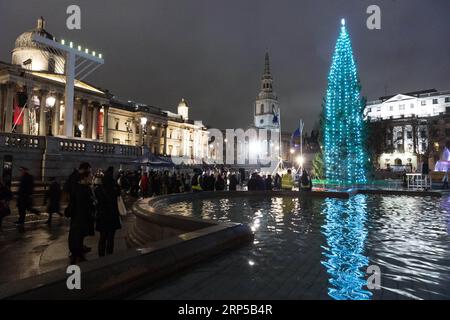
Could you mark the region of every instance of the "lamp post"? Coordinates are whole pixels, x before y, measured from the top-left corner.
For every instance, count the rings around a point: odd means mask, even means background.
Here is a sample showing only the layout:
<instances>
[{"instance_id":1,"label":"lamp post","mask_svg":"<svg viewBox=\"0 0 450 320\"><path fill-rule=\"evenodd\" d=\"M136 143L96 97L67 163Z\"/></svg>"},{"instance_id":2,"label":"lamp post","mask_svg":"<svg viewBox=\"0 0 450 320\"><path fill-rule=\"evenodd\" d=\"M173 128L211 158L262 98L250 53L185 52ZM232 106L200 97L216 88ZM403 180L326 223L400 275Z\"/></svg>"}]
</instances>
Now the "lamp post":
<instances>
[{"instance_id":1,"label":"lamp post","mask_svg":"<svg viewBox=\"0 0 450 320\"><path fill-rule=\"evenodd\" d=\"M47 115L51 115L51 113L56 103L56 98L53 96L48 96L45 103L46 109L50 112L46 112L46 119L50 125L47 126L47 135L50 136L52 135L52 130L51 125L52 121L51 120L51 116L47 116Z\"/></svg>"},{"instance_id":2,"label":"lamp post","mask_svg":"<svg viewBox=\"0 0 450 320\"><path fill-rule=\"evenodd\" d=\"M299 125L300 141L300 155L299 159L301 160L301 164L299 164L301 168L302 172L303 170L303 165L304 161L303 154L303 136L304 122L301 118L300 121Z\"/></svg>"},{"instance_id":3,"label":"lamp post","mask_svg":"<svg viewBox=\"0 0 450 320\"><path fill-rule=\"evenodd\" d=\"M81 122L78 126L78 129L80 133L80 137L82 137L82 133L84 129L84 126Z\"/></svg>"},{"instance_id":4,"label":"lamp post","mask_svg":"<svg viewBox=\"0 0 450 320\"><path fill-rule=\"evenodd\" d=\"M144 148L145 144L145 133L146 135L145 129L146 125L148 121L149 120L145 117L141 117L140 122L141 122L142 130L142 145Z\"/></svg>"}]
</instances>

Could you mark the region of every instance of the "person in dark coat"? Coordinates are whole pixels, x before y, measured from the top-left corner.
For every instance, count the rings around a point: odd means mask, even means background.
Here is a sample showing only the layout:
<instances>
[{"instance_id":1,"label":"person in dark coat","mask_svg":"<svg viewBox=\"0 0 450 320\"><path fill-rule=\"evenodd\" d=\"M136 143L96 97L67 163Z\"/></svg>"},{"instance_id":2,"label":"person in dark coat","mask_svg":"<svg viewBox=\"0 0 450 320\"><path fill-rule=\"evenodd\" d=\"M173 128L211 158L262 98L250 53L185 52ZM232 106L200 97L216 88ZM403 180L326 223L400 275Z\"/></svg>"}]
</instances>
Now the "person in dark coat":
<instances>
[{"instance_id":1,"label":"person in dark coat","mask_svg":"<svg viewBox=\"0 0 450 320\"><path fill-rule=\"evenodd\" d=\"M62 213L60 212L61 194L61 188L59 184L56 180L55 178L50 178L51 183L50 184L48 189L46 192L44 200L44 205L48 202L47 212L49 216L47 222L45 222L49 225L51 225L52 220L52 216L55 212L56 213L62 217Z\"/></svg>"},{"instance_id":2,"label":"person in dark coat","mask_svg":"<svg viewBox=\"0 0 450 320\"><path fill-rule=\"evenodd\" d=\"M267 175L265 182L265 189L268 191L272 191L273 187L273 182L272 177L271 175Z\"/></svg>"},{"instance_id":3,"label":"person in dark coat","mask_svg":"<svg viewBox=\"0 0 450 320\"><path fill-rule=\"evenodd\" d=\"M86 260L84 255L85 251L84 240L85 236L94 236L95 199L91 187L91 166L87 163L82 163L79 168L79 180L69 187L71 191L68 215L70 216L69 247L71 254L71 264L77 264Z\"/></svg>"},{"instance_id":4,"label":"person in dark coat","mask_svg":"<svg viewBox=\"0 0 450 320\"><path fill-rule=\"evenodd\" d=\"M216 181L215 182L215 187L216 191L221 191L225 190L225 181L222 175L220 174L219 174Z\"/></svg>"},{"instance_id":5,"label":"person in dark coat","mask_svg":"<svg viewBox=\"0 0 450 320\"><path fill-rule=\"evenodd\" d=\"M114 239L116 230L121 229L121 224L119 211L117 201L120 194L119 189L113 178L113 169L111 166L105 173L103 179L98 179L95 188L95 194L97 202L96 231L100 232L100 237L98 245L98 253L100 257L113 254L114 248Z\"/></svg>"},{"instance_id":6,"label":"person in dark coat","mask_svg":"<svg viewBox=\"0 0 450 320\"><path fill-rule=\"evenodd\" d=\"M27 168L21 167L20 169L21 173L21 177L18 190L17 197L17 206L19 213L19 219L16 223L17 225L22 226L24 225L25 221L26 212L28 211L37 215L40 214L38 210L32 207L33 202L32 199L32 195L34 191L34 177L29 173Z\"/></svg>"},{"instance_id":7,"label":"person in dark coat","mask_svg":"<svg viewBox=\"0 0 450 320\"><path fill-rule=\"evenodd\" d=\"M280 190L281 188L281 176L277 173L276 173L274 181L274 189L276 190Z\"/></svg>"},{"instance_id":8,"label":"person in dark coat","mask_svg":"<svg viewBox=\"0 0 450 320\"><path fill-rule=\"evenodd\" d=\"M1 182L0 183L0 228L1 230L3 218L11 214L10 208L9 206L9 202L12 198L12 194L9 188Z\"/></svg>"},{"instance_id":9,"label":"person in dark coat","mask_svg":"<svg viewBox=\"0 0 450 320\"><path fill-rule=\"evenodd\" d=\"M206 186L206 190L209 191L214 191L215 183L215 178L213 173L212 173L207 177Z\"/></svg>"},{"instance_id":10,"label":"person in dark coat","mask_svg":"<svg viewBox=\"0 0 450 320\"><path fill-rule=\"evenodd\" d=\"M253 173L250 178L247 185L248 191L257 191L258 189L257 173Z\"/></svg>"},{"instance_id":11,"label":"person in dark coat","mask_svg":"<svg viewBox=\"0 0 450 320\"><path fill-rule=\"evenodd\" d=\"M237 190L238 180L235 173L234 173L230 176L229 191L235 191Z\"/></svg>"},{"instance_id":12,"label":"person in dark coat","mask_svg":"<svg viewBox=\"0 0 450 320\"><path fill-rule=\"evenodd\" d=\"M304 169L302 173L302 175L300 179L300 191L312 191L312 182L310 177L306 170Z\"/></svg>"}]
</instances>

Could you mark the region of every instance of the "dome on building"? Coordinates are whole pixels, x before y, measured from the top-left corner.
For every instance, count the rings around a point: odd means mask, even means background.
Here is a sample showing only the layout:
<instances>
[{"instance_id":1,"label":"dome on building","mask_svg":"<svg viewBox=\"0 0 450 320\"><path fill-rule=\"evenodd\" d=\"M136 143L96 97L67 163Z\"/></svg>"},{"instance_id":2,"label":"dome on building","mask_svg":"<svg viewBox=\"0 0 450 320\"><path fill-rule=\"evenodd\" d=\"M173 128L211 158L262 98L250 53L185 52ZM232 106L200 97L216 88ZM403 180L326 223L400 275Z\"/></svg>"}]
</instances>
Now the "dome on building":
<instances>
[{"instance_id":1,"label":"dome on building","mask_svg":"<svg viewBox=\"0 0 450 320\"><path fill-rule=\"evenodd\" d=\"M52 35L45 30L45 21L43 17L40 17L37 22L37 24L36 28L29 31L23 33L16 39L15 44L15 48L24 48L37 47L36 42L35 44L32 40L33 35L37 34L48 39L54 39L53 35Z\"/></svg>"},{"instance_id":2,"label":"dome on building","mask_svg":"<svg viewBox=\"0 0 450 320\"><path fill-rule=\"evenodd\" d=\"M61 74L64 74L65 64L65 57L46 48L42 48L32 40L35 34L48 39L54 40L54 37L50 33L45 30L45 19L42 17L37 20L36 28L27 32L23 33L16 39L15 46L12 52L12 64L21 66L22 68L33 71L46 72Z\"/></svg>"},{"instance_id":3,"label":"dome on building","mask_svg":"<svg viewBox=\"0 0 450 320\"><path fill-rule=\"evenodd\" d=\"M180 102L178 106L179 108L182 107L188 107L188 106L184 98L180 101Z\"/></svg>"}]
</instances>

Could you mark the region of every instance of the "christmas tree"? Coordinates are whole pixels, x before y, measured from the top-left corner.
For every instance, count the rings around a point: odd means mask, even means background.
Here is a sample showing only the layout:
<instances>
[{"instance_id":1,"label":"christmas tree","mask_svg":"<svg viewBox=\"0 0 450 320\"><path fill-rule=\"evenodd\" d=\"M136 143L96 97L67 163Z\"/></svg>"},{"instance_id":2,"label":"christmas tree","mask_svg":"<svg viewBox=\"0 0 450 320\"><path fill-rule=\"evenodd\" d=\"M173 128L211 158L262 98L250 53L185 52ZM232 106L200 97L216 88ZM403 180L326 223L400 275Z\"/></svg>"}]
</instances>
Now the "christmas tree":
<instances>
[{"instance_id":1,"label":"christmas tree","mask_svg":"<svg viewBox=\"0 0 450 320\"><path fill-rule=\"evenodd\" d=\"M353 54L350 38L345 26L345 22L343 18L340 36L337 41L328 80L328 85L324 107L324 152L325 172L327 180L332 183L362 184L366 182L365 168L367 159L363 141L365 137L363 117L364 102L360 95L361 88L359 82L359 78Z\"/></svg>"}]
</instances>

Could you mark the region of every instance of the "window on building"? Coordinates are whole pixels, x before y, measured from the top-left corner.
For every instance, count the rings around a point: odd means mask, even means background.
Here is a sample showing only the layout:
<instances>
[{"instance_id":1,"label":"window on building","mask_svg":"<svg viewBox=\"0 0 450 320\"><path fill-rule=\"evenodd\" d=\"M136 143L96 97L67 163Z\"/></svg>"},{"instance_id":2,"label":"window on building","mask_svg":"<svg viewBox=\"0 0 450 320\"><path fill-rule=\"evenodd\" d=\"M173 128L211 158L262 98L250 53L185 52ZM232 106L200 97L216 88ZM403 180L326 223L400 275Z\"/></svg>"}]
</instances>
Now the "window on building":
<instances>
[{"instance_id":1,"label":"window on building","mask_svg":"<svg viewBox=\"0 0 450 320\"><path fill-rule=\"evenodd\" d=\"M399 106L399 110L405 110L405 105L403 104Z\"/></svg>"},{"instance_id":2,"label":"window on building","mask_svg":"<svg viewBox=\"0 0 450 320\"><path fill-rule=\"evenodd\" d=\"M260 122L260 124L264 124L264 119L261 119Z\"/></svg>"},{"instance_id":3,"label":"window on building","mask_svg":"<svg viewBox=\"0 0 450 320\"><path fill-rule=\"evenodd\" d=\"M422 100L424 101L421 101L421 106L426 106L426 100Z\"/></svg>"},{"instance_id":4,"label":"window on building","mask_svg":"<svg viewBox=\"0 0 450 320\"><path fill-rule=\"evenodd\" d=\"M260 107L260 113L259 111L260 114L264 113L264 104L261 104Z\"/></svg>"},{"instance_id":5,"label":"window on building","mask_svg":"<svg viewBox=\"0 0 450 320\"><path fill-rule=\"evenodd\" d=\"M433 104L438 104L438 99L433 99Z\"/></svg>"},{"instance_id":6,"label":"window on building","mask_svg":"<svg viewBox=\"0 0 450 320\"><path fill-rule=\"evenodd\" d=\"M450 107L446 107L446 113L449 114L450 114Z\"/></svg>"},{"instance_id":7,"label":"window on building","mask_svg":"<svg viewBox=\"0 0 450 320\"><path fill-rule=\"evenodd\" d=\"M427 148L427 145L424 141L422 144L422 149L424 152Z\"/></svg>"},{"instance_id":8,"label":"window on building","mask_svg":"<svg viewBox=\"0 0 450 320\"><path fill-rule=\"evenodd\" d=\"M389 111L393 111L394 109L394 107L393 106L389 106Z\"/></svg>"},{"instance_id":9,"label":"window on building","mask_svg":"<svg viewBox=\"0 0 450 320\"><path fill-rule=\"evenodd\" d=\"M119 130L119 124L120 120L119 119L115 119L115 130Z\"/></svg>"},{"instance_id":10,"label":"window on building","mask_svg":"<svg viewBox=\"0 0 450 320\"><path fill-rule=\"evenodd\" d=\"M378 106L377 108L377 112L380 112L381 110L381 106Z\"/></svg>"},{"instance_id":11,"label":"window on building","mask_svg":"<svg viewBox=\"0 0 450 320\"><path fill-rule=\"evenodd\" d=\"M368 108L368 109L369 114L372 110L372 108Z\"/></svg>"},{"instance_id":12,"label":"window on building","mask_svg":"<svg viewBox=\"0 0 450 320\"><path fill-rule=\"evenodd\" d=\"M412 139L412 131L407 131L407 137L408 139Z\"/></svg>"},{"instance_id":13,"label":"window on building","mask_svg":"<svg viewBox=\"0 0 450 320\"><path fill-rule=\"evenodd\" d=\"M410 104L410 109L414 109L414 104Z\"/></svg>"},{"instance_id":14,"label":"window on building","mask_svg":"<svg viewBox=\"0 0 450 320\"><path fill-rule=\"evenodd\" d=\"M450 97L446 97L445 99L445 103L450 103Z\"/></svg>"}]
</instances>

